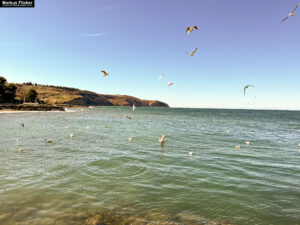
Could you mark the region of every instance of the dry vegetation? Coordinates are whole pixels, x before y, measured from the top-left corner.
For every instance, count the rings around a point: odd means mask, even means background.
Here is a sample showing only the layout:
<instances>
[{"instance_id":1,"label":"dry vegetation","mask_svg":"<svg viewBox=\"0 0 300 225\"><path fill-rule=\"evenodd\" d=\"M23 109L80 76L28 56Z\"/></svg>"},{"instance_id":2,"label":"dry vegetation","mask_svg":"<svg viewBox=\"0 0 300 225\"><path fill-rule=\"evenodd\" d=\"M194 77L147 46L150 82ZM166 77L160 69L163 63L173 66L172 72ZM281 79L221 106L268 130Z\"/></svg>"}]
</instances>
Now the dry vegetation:
<instances>
[{"instance_id":1,"label":"dry vegetation","mask_svg":"<svg viewBox=\"0 0 300 225\"><path fill-rule=\"evenodd\" d=\"M88 91L85 91L73 88L52 86L45 85L29 84L15 84L17 87L17 95L16 99L22 101L26 92L32 88L36 90L38 94L38 98L48 104L54 105L75 106L87 106L91 105L98 106L131 106L133 103L137 106L163 107L169 107L166 103L154 100L142 100L131 96L123 95L103 95Z\"/></svg>"}]
</instances>

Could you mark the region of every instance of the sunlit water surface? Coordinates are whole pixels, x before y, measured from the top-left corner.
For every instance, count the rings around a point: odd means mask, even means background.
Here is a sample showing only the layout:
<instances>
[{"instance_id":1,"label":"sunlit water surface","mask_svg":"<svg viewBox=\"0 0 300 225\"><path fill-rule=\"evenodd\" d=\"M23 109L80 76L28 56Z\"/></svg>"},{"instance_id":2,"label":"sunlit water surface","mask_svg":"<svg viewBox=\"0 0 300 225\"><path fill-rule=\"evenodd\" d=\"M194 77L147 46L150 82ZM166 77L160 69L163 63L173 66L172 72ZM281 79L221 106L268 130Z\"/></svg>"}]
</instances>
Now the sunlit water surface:
<instances>
[{"instance_id":1,"label":"sunlit water surface","mask_svg":"<svg viewBox=\"0 0 300 225\"><path fill-rule=\"evenodd\" d=\"M300 136L300 112L284 111L219 110L205 109L138 108L133 113L129 107L96 107L92 109L75 109L70 112L44 112L0 113L0 224L92 224L91 219L98 215L105 217L106 224L126 224L126 219L134 224L227 224L272 224L277 225L300 224ZM165 146L160 147L157 140L166 132ZM132 116L132 121L122 117L126 114ZM25 124L24 128L18 125L19 120ZM53 143L46 143L45 139L53 139ZM245 146L245 141L251 141L251 146ZM240 151L235 149L235 145L241 145ZM70 138L70 133L74 133L74 138ZM188 155L193 151L193 156Z\"/></svg>"}]
</instances>

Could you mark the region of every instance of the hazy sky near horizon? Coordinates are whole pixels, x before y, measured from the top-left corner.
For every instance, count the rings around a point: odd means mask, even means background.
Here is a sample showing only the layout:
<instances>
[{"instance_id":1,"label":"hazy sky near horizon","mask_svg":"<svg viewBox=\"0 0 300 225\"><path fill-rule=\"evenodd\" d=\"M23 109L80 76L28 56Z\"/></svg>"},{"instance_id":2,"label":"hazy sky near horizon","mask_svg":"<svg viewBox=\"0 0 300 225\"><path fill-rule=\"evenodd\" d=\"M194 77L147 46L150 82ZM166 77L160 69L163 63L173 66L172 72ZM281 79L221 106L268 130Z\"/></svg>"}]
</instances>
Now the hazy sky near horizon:
<instances>
[{"instance_id":1,"label":"hazy sky near horizon","mask_svg":"<svg viewBox=\"0 0 300 225\"><path fill-rule=\"evenodd\" d=\"M144 99L156 99L166 102L173 107L257 108L290 109L300 109L300 7L294 16L283 23L279 22L291 12L300 0L135 0L35 0L36 8L0 8L0 75L5 77L9 82L30 82L73 87L108 94L128 94ZM189 26L197 25L199 29L188 36L184 30ZM243 93L243 87L248 84L253 84L256 88L249 88L245 97ZM197 47L198 51L193 58L184 52L191 51ZM102 77L101 69L107 70L111 76ZM162 74L166 74L159 83L157 78ZM169 81L175 84L170 87L166 86ZM256 98L253 104L247 104Z\"/></svg>"}]
</instances>

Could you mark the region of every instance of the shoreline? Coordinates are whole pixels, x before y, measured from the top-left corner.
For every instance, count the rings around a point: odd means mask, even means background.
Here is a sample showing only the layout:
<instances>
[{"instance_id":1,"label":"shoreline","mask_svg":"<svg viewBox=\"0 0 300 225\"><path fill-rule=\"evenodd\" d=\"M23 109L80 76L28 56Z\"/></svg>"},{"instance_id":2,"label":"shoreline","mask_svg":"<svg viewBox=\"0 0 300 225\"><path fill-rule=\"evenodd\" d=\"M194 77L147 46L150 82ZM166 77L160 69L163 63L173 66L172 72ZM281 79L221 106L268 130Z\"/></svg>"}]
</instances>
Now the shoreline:
<instances>
[{"instance_id":1,"label":"shoreline","mask_svg":"<svg viewBox=\"0 0 300 225\"><path fill-rule=\"evenodd\" d=\"M0 106L0 112L8 112L25 111L23 112L30 111L28 112L35 111L65 111L65 108L61 106L57 106L44 104L38 104L36 105L32 104L28 105L20 104L3 104L1 105Z\"/></svg>"}]
</instances>

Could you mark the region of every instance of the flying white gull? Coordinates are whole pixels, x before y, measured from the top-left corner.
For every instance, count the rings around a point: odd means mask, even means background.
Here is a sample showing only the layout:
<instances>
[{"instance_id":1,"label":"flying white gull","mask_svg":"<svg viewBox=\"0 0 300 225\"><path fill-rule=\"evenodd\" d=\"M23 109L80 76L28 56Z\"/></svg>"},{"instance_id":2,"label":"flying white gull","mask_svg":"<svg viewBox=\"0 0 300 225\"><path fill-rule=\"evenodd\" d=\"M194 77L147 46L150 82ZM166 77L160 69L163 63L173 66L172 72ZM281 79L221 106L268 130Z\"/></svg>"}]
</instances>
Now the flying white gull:
<instances>
[{"instance_id":1,"label":"flying white gull","mask_svg":"<svg viewBox=\"0 0 300 225\"><path fill-rule=\"evenodd\" d=\"M187 26L189 27L186 28L186 31L189 35L194 29L198 30L198 27L196 25L192 27Z\"/></svg>"},{"instance_id":2,"label":"flying white gull","mask_svg":"<svg viewBox=\"0 0 300 225\"><path fill-rule=\"evenodd\" d=\"M191 55L189 56L194 56L194 54L198 49L197 47L193 52L190 53L188 52L185 53Z\"/></svg>"},{"instance_id":3,"label":"flying white gull","mask_svg":"<svg viewBox=\"0 0 300 225\"><path fill-rule=\"evenodd\" d=\"M246 89L250 87L255 87L252 85L246 85L244 88L244 96L246 92Z\"/></svg>"},{"instance_id":4,"label":"flying white gull","mask_svg":"<svg viewBox=\"0 0 300 225\"><path fill-rule=\"evenodd\" d=\"M289 18L289 17L294 16L294 14L297 8L299 7L300 3L298 3L292 12L285 18L280 22L283 22Z\"/></svg>"},{"instance_id":5,"label":"flying white gull","mask_svg":"<svg viewBox=\"0 0 300 225\"><path fill-rule=\"evenodd\" d=\"M107 71L103 70L100 71L103 73L103 76L108 76L109 74Z\"/></svg>"},{"instance_id":6,"label":"flying white gull","mask_svg":"<svg viewBox=\"0 0 300 225\"><path fill-rule=\"evenodd\" d=\"M256 95L252 100L245 104L247 105L251 105L251 104L255 103L255 102L257 98Z\"/></svg>"},{"instance_id":7,"label":"flying white gull","mask_svg":"<svg viewBox=\"0 0 300 225\"><path fill-rule=\"evenodd\" d=\"M173 85L173 82L168 82L168 86L169 86Z\"/></svg>"},{"instance_id":8,"label":"flying white gull","mask_svg":"<svg viewBox=\"0 0 300 225\"><path fill-rule=\"evenodd\" d=\"M166 75L163 74L159 76L158 81L160 81L163 77L164 76Z\"/></svg>"}]
</instances>

